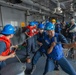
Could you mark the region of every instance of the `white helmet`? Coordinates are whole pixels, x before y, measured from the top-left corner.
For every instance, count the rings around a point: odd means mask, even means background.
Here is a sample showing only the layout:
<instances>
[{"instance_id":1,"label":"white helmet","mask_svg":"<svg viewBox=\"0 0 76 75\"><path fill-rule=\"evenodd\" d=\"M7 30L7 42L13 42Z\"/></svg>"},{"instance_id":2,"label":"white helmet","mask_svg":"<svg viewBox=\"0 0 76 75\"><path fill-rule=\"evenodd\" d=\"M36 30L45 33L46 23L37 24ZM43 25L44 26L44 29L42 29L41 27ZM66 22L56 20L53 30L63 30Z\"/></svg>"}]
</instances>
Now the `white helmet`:
<instances>
[{"instance_id":1,"label":"white helmet","mask_svg":"<svg viewBox=\"0 0 76 75\"><path fill-rule=\"evenodd\" d=\"M74 17L72 20L71 18L71 22L75 22L75 21Z\"/></svg>"}]
</instances>

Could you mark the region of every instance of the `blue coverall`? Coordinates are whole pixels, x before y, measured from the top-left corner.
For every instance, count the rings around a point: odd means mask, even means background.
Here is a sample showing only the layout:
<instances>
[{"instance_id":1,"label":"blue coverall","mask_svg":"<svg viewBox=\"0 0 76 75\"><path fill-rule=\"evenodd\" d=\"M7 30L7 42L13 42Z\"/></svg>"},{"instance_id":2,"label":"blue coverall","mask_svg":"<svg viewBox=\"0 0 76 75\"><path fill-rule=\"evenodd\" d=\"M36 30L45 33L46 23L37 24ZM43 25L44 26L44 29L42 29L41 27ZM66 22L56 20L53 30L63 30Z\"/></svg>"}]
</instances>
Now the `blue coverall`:
<instances>
[{"instance_id":1,"label":"blue coverall","mask_svg":"<svg viewBox=\"0 0 76 75\"><path fill-rule=\"evenodd\" d=\"M42 47L44 46L40 46L38 45L39 48L35 54L32 60L32 65L36 65L36 64L38 60L43 54L45 51L46 50L42 50ZM42 34L40 33L37 34L37 41L41 43L42 43L42 41L46 35L48 33L44 32Z\"/></svg>"},{"instance_id":2,"label":"blue coverall","mask_svg":"<svg viewBox=\"0 0 76 75\"><path fill-rule=\"evenodd\" d=\"M55 27L55 32L57 33L61 33L61 24L56 24Z\"/></svg>"},{"instance_id":3,"label":"blue coverall","mask_svg":"<svg viewBox=\"0 0 76 75\"><path fill-rule=\"evenodd\" d=\"M5 42L1 41L0 42L0 55L4 50L5 52L6 46ZM0 61L0 70L7 64L3 61Z\"/></svg>"},{"instance_id":4,"label":"blue coverall","mask_svg":"<svg viewBox=\"0 0 76 75\"><path fill-rule=\"evenodd\" d=\"M75 71L66 58L64 57L62 45L60 44L63 43L67 43L67 41L63 35L59 34L56 33L54 37L50 39L48 36L45 37L42 42L43 43L43 47L42 45L39 50L35 56L34 59L33 64L35 65L37 62L39 58L40 57L41 57L40 51L44 51L44 53L45 53L47 57L45 69L43 75L44 75L48 72L54 70L55 66L54 61L57 61L60 66L64 71L70 75L76 75L76 72ZM54 38L56 37L57 39L57 43L58 42L56 46L53 50L52 53L48 54L47 55L47 51L50 46L52 42L56 42ZM56 35L57 35L58 36L56 36ZM60 43L60 42L61 42L61 43Z\"/></svg>"},{"instance_id":5,"label":"blue coverall","mask_svg":"<svg viewBox=\"0 0 76 75\"><path fill-rule=\"evenodd\" d=\"M75 71L69 62L64 56L63 51L63 46L62 48L63 44L60 43L67 43L67 41L65 37L63 35L56 33L55 36L50 39L49 36L45 37L43 43L44 48L46 51L45 52L47 56L46 64L45 69L43 75L44 75L49 71L50 71L54 70L55 66L54 61L57 61L58 62L58 66L59 64L62 69L63 70L68 74L71 75L76 75L76 72ZM56 46L54 47L52 52L49 54L47 54L47 51L50 46L52 42L57 42ZM56 39L55 40L55 38L56 38ZM45 47L46 46L48 47Z\"/></svg>"}]
</instances>

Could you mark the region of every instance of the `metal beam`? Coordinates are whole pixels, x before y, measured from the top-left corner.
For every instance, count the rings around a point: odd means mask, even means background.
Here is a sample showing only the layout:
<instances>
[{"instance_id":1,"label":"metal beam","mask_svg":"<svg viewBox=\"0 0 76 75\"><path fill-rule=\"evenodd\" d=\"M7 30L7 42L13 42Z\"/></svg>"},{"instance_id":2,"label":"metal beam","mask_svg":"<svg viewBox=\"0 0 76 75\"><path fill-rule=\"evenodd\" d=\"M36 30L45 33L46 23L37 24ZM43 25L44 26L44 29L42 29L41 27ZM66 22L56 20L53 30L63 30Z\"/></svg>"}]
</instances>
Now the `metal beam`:
<instances>
[{"instance_id":1,"label":"metal beam","mask_svg":"<svg viewBox=\"0 0 76 75\"><path fill-rule=\"evenodd\" d=\"M23 3L27 3L28 4L39 8L44 10L48 12L50 12L50 9L40 5L36 3L34 3L28 0L22 0Z\"/></svg>"},{"instance_id":2,"label":"metal beam","mask_svg":"<svg viewBox=\"0 0 76 75\"><path fill-rule=\"evenodd\" d=\"M2 1L0 0L0 5L3 6L13 8L25 11L25 10L29 10L29 11L42 14L47 15L48 15L49 17L50 13L47 14L47 12L41 12L41 13L37 10L29 8L30 7L25 7L18 4L13 4L8 2Z\"/></svg>"}]
</instances>

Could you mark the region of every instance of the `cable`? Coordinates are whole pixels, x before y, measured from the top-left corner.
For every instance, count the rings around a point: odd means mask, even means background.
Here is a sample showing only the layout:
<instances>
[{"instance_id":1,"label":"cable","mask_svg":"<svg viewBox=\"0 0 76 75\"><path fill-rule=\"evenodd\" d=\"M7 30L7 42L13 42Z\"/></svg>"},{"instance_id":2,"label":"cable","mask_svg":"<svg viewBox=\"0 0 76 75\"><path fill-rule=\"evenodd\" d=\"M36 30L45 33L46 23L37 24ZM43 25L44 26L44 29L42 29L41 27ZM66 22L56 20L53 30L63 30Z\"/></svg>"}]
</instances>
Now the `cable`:
<instances>
[{"instance_id":1,"label":"cable","mask_svg":"<svg viewBox=\"0 0 76 75\"><path fill-rule=\"evenodd\" d=\"M20 63L22 63L19 57L16 55L16 57Z\"/></svg>"}]
</instances>

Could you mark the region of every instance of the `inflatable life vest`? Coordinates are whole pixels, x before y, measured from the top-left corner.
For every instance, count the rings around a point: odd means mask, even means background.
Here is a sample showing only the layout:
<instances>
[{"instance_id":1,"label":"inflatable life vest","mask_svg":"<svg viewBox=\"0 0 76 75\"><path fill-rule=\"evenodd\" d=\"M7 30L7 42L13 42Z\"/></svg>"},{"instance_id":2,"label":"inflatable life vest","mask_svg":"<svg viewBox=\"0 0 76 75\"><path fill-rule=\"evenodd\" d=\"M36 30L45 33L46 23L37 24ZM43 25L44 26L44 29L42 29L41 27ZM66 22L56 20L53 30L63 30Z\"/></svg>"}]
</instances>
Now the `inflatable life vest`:
<instances>
[{"instance_id":1,"label":"inflatable life vest","mask_svg":"<svg viewBox=\"0 0 76 75\"><path fill-rule=\"evenodd\" d=\"M0 54L0 55L5 56L6 56L11 52L10 48L11 44L10 40L5 37L6 36L2 36L0 37L0 41L1 41L5 42L6 46L6 50Z\"/></svg>"},{"instance_id":2,"label":"inflatable life vest","mask_svg":"<svg viewBox=\"0 0 76 75\"><path fill-rule=\"evenodd\" d=\"M31 26L29 25L25 28L29 29L29 32L26 33L30 36L33 36L37 34L38 33L35 26Z\"/></svg>"}]
</instances>

